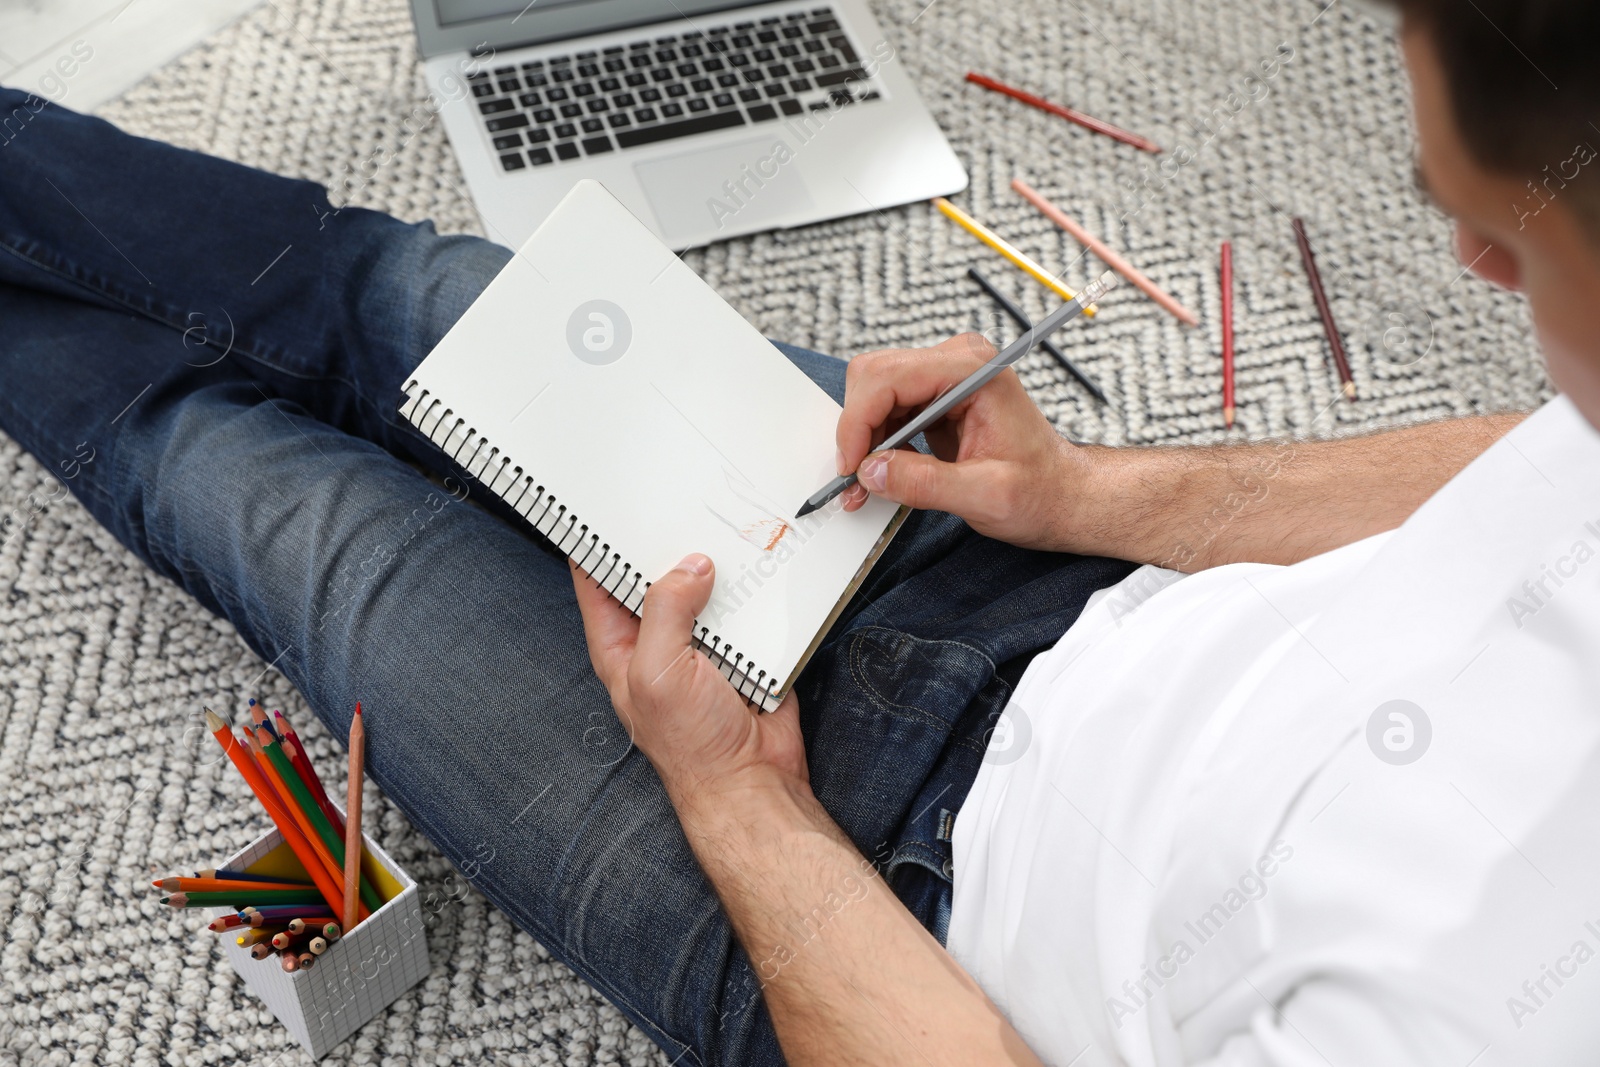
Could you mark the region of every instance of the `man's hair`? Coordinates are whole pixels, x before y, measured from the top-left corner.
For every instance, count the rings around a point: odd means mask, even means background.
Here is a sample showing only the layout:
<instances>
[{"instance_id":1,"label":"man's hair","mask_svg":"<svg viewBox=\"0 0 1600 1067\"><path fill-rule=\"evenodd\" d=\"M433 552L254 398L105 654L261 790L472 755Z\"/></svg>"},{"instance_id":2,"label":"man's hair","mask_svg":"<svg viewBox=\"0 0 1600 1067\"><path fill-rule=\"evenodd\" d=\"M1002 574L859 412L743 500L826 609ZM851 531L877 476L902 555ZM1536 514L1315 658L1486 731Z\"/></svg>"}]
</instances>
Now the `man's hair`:
<instances>
[{"instance_id":1,"label":"man's hair","mask_svg":"<svg viewBox=\"0 0 1600 1067\"><path fill-rule=\"evenodd\" d=\"M1600 4L1590 0L1394 0L1407 21L1423 29L1433 43L1444 72L1456 124L1473 159L1492 171L1533 181L1544 195L1559 189L1594 237L1600 236L1600 166L1594 155L1600 148ZM1574 179L1570 162L1581 145L1577 159L1591 158Z\"/></svg>"}]
</instances>

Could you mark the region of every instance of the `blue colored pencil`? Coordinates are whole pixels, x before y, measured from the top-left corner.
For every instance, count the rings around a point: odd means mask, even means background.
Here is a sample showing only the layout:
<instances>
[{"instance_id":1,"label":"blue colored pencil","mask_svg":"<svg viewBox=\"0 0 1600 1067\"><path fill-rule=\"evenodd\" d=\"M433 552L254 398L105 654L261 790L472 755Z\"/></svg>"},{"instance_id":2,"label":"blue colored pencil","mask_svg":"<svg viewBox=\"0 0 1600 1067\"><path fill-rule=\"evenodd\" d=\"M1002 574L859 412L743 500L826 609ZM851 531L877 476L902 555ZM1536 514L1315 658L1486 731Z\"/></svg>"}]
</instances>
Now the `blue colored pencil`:
<instances>
[{"instance_id":1,"label":"blue colored pencil","mask_svg":"<svg viewBox=\"0 0 1600 1067\"><path fill-rule=\"evenodd\" d=\"M285 877L281 876L257 874L243 871L224 869L204 869L196 872L196 877L243 881L285 884L301 884L311 887L312 883L303 879Z\"/></svg>"}]
</instances>

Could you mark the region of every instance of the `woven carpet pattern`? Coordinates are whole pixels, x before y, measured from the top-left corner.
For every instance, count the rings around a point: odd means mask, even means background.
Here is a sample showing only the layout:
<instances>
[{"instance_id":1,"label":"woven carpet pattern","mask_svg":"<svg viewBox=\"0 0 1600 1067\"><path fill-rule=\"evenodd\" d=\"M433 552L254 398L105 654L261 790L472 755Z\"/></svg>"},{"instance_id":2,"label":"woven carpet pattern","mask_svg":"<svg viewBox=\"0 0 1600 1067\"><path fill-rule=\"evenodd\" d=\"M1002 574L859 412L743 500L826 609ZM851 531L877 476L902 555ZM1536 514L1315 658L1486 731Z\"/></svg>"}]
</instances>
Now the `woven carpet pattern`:
<instances>
[{"instance_id":1,"label":"woven carpet pattern","mask_svg":"<svg viewBox=\"0 0 1600 1067\"><path fill-rule=\"evenodd\" d=\"M887 37L971 172L972 186L958 201L1077 286L1105 268L1008 190L1010 178L1024 176L1202 316L1200 329L1185 328L1127 285L1110 294L1099 317L1064 330L1061 346L1103 384L1111 403L1099 407L1042 354L1021 365L1031 392L1065 435L1091 442L1146 444L1333 435L1479 411L1532 407L1550 395L1523 302L1465 275L1450 254L1450 225L1412 188L1408 90L1390 27L1351 0L883 0L874 6ZM282 678L191 600L145 570L7 438L0 437L0 967L0 1064L302 1064L307 1058L233 974L210 932L156 904L149 876L211 865L265 828L237 777L216 760L195 720L202 702L237 709L252 694L292 715L321 767L338 767L341 752ZM140 84L101 113L133 131L283 173L339 185L367 159L393 157L353 188L352 201L456 232L481 232L440 125L406 124L424 96L406 7L397 0L266 0L263 7ZM486 903L374 789L367 795L373 833L428 893L431 976L325 1060L329 1063L655 1064L666 1060L608 1004ZM962 329L1014 336L964 274L976 264L1039 316L1049 303L1043 291L922 204L691 250L684 258L766 334L838 354L934 342ZM1304 215L1351 355L1360 401L1342 402L1288 224ZM1154 158L962 82L974 68L1150 136L1169 151ZM1235 243L1240 427L1226 436L1220 418L1218 242Z\"/></svg>"}]
</instances>

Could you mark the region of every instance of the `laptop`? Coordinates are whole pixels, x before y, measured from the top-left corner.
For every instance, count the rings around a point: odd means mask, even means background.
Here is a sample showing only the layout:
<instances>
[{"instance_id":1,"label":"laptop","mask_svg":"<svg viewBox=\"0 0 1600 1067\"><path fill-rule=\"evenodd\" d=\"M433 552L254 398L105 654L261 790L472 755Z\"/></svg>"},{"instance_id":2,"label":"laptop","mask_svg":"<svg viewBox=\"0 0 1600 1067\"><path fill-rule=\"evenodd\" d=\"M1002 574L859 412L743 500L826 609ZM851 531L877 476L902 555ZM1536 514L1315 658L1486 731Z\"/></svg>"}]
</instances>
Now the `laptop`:
<instances>
[{"instance_id":1,"label":"laptop","mask_svg":"<svg viewBox=\"0 0 1600 1067\"><path fill-rule=\"evenodd\" d=\"M427 82L490 238L519 248L576 182L595 178L669 246L679 250L741 235L859 214L960 191L968 184L966 172L914 90L904 64L861 0L805 0L752 4L715 0L411 0Z\"/></svg>"}]
</instances>

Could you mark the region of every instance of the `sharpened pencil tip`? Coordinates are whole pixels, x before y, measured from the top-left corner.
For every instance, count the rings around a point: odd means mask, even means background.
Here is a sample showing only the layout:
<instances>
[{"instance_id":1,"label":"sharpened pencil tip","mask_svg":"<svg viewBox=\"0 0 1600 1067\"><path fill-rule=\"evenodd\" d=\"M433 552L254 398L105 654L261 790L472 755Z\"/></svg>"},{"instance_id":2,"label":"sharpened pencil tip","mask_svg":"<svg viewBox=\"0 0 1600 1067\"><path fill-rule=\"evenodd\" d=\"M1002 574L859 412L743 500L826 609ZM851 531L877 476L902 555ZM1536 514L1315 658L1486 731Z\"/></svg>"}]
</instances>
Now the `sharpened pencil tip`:
<instances>
[{"instance_id":1,"label":"sharpened pencil tip","mask_svg":"<svg viewBox=\"0 0 1600 1067\"><path fill-rule=\"evenodd\" d=\"M225 725L222 719L207 706L203 711L208 730L214 733L223 729Z\"/></svg>"},{"instance_id":2,"label":"sharpened pencil tip","mask_svg":"<svg viewBox=\"0 0 1600 1067\"><path fill-rule=\"evenodd\" d=\"M817 510L808 500L796 511L796 518L803 517Z\"/></svg>"},{"instance_id":3,"label":"sharpened pencil tip","mask_svg":"<svg viewBox=\"0 0 1600 1067\"><path fill-rule=\"evenodd\" d=\"M362 715L362 706L360 701L357 701L355 705L355 710L354 714L358 717Z\"/></svg>"},{"instance_id":4,"label":"sharpened pencil tip","mask_svg":"<svg viewBox=\"0 0 1600 1067\"><path fill-rule=\"evenodd\" d=\"M1354 401L1356 398L1356 390L1353 382L1345 382L1343 385L1343 392L1347 400Z\"/></svg>"}]
</instances>

